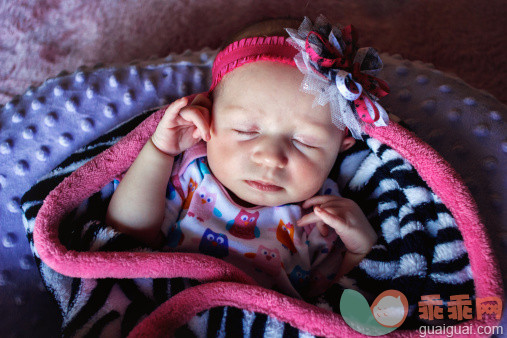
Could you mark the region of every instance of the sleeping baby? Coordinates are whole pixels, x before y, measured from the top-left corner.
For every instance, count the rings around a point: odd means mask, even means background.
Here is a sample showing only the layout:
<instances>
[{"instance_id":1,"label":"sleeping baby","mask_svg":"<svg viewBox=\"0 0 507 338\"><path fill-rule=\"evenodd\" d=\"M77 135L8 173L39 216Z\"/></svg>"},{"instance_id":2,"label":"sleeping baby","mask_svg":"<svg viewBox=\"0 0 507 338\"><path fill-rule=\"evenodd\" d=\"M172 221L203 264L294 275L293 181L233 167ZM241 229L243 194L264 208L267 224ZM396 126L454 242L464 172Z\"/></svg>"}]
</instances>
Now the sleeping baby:
<instances>
[{"instance_id":1,"label":"sleeping baby","mask_svg":"<svg viewBox=\"0 0 507 338\"><path fill-rule=\"evenodd\" d=\"M359 263L371 249L377 239L376 233L357 204L339 195L337 184L328 177L339 153L349 149L361 135L361 126L366 123L385 126L387 115L376 101L388 90L385 84L370 74L382 65L374 49L356 47L353 27L337 28L320 16L314 25L306 17L301 25L291 20L271 20L254 25L237 34L218 54L213 64L211 89L208 93L179 99L168 106L156 130L116 188L107 211L106 222L118 230L135 237L153 247L180 252L194 252L214 256L234 265L252 277L261 285L295 297L316 296Z\"/></svg>"}]
</instances>

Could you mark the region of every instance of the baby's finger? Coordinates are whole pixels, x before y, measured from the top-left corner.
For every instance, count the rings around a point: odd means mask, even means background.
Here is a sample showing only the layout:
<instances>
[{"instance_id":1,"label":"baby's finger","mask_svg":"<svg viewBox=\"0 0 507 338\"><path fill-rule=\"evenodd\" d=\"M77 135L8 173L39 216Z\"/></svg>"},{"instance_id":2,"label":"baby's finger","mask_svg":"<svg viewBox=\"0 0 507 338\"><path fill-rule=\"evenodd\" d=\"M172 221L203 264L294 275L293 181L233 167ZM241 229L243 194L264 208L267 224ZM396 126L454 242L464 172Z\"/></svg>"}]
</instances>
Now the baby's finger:
<instances>
[{"instance_id":1,"label":"baby's finger","mask_svg":"<svg viewBox=\"0 0 507 338\"><path fill-rule=\"evenodd\" d=\"M183 97L179 99L170 104L166 109L162 118L162 120L173 119L179 114L180 110L188 104L188 99L187 97Z\"/></svg>"},{"instance_id":2,"label":"baby's finger","mask_svg":"<svg viewBox=\"0 0 507 338\"><path fill-rule=\"evenodd\" d=\"M308 225L314 223L316 223L322 220L313 212L312 212L305 215L295 223L298 226L303 226Z\"/></svg>"},{"instance_id":3,"label":"baby's finger","mask_svg":"<svg viewBox=\"0 0 507 338\"><path fill-rule=\"evenodd\" d=\"M296 222L297 227L298 226L306 226L311 224L315 224L319 231L322 236L325 237L329 234L329 227L325 224L321 218L314 213L309 213Z\"/></svg>"},{"instance_id":4,"label":"baby's finger","mask_svg":"<svg viewBox=\"0 0 507 338\"><path fill-rule=\"evenodd\" d=\"M329 202L330 201L339 199L342 197L331 195L317 195L319 196L314 196L304 201L302 205L303 208L306 209L316 205L318 205Z\"/></svg>"},{"instance_id":5,"label":"baby's finger","mask_svg":"<svg viewBox=\"0 0 507 338\"><path fill-rule=\"evenodd\" d=\"M322 221L317 221L316 226L318 229L320 233L323 237L327 237L327 236L329 233L329 227Z\"/></svg>"},{"instance_id":6,"label":"baby's finger","mask_svg":"<svg viewBox=\"0 0 507 338\"><path fill-rule=\"evenodd\" d=\"M195 106L193 105L201 106L209 110L211 110L212 106L212 102L211 101L206 95L201 93L202 94L198 94L191 103L190 105Z\"/></svg>"},{"instance_id":7,"label":"baby's finger","mask_svg":"<svg viewBox=\"0 0 507 338\"><path fill-rule=\"evenodd\" d=\"M196 107L189 107L182 108L180 112L180 115L184 120L192 122L196 127L199 130L201 138L207 141L210 139L210 134L209 130L210 130L209 124L204 117L201 111Z\"/></svg>"},{"instance_id":8,"label":"baby's finger","mask_svg":"<svg viewBox=\"0 0 507 338\"><path fill-rule=\"evenodd\" d=\"M318 207L318 206L314 208L314 213L328 225L334 228L338 234L339 235L341 235L348 227L345 220L336 213L332 213L328 210L326 208Z\"/></svg>"}]
</instances>

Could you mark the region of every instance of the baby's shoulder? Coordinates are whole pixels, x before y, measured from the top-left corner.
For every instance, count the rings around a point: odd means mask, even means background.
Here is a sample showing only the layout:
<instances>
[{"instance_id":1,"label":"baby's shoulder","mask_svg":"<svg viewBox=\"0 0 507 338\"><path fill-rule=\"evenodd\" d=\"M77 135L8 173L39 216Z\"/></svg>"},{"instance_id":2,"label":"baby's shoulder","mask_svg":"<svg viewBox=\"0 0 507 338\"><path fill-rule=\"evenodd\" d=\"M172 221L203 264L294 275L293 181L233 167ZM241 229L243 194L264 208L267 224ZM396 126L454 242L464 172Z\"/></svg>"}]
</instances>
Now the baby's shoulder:
<instances>
[{"instance_id":1,"label":"baby's shoulder","mask_svg":"<svg viewBox=\"0 0 507 338\"><path fill-rule=\"evenodd\" d=\"M188 172L202 172L202 174L209 174L209 170L207 164L207 159L206 146L204 142L199 142L176 157L175 161L173 165L172 172L171 176L177 176L182 177Z\"/></svg>"},{"instance_id":2,"label":"baby's shoulder","mask_svg":"<svg viewBox=\"0 0 507 338\"><path fill-rule=\"evenodd\" d=\"M205 175L211 175L207 162L207 158L205 156L203 157L196 158L186 162L182 158L176 159L173 170L171 176L174 177L178 177L183 180L187 181L190 179L200 182L204 179Z\"/></svg>"},{"instance_id":3,"label":"baby's shoulder","mask_svg":"<svg viewBox=\"0 0 507 338\"><path fill-rule=\"evenodd\" d=\"M183 154L175 159L175 161L168 186L168 189L177 191L184 199L188 193L195 191L198 187L202 186L206 175L211 175L207 165L207 161L206 156L194 158L190 160L186 160L184 154Z\"/></svg>"}]
</instances>

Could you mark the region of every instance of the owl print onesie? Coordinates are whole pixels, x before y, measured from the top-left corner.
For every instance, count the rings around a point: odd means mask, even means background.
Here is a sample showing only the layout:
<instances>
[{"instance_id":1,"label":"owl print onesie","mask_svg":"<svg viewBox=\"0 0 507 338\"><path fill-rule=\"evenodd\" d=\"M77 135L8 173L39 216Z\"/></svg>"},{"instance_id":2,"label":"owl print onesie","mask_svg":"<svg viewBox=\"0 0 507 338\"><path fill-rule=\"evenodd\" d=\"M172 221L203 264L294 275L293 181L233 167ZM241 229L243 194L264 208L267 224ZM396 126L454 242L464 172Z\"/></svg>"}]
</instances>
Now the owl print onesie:
<instances>
[{"instance_id":1,"label":"owl print onesie","mask_svg":"<svg viewBox=\"0 0 507 338\"><path fill-rule=\"evenodd\" d=\"M252 277L262 286L296 297L323 292L332 283L342 259L344 245L334 231L330 231L328 237L322 237L315 226L297 227L294 223L303 216L300 204L290 204L274 207L261 207L247 208L237 205L230 197L225 188L211 173L207 164L205 142L200 142L176 159L167 189L165 217L162 230L166 237L165 249L172 251L201 253L219 258L236 266ZM339 195L337 184L328 178L319 194Z\"/></svg>"}]
</instances>

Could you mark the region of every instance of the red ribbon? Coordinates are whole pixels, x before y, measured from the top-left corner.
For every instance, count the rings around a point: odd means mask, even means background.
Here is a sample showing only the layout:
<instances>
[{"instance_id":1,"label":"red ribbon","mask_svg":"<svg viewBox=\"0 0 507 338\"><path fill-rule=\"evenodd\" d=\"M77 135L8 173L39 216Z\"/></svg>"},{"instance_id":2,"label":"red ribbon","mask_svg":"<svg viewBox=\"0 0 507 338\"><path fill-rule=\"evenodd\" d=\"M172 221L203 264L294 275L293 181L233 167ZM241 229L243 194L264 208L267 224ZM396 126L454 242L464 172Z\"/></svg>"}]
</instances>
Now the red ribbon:
<instances>
[{"instance_id":1,"label":"red ribbon","mask_svg":"<svg viewBox=\"0 0 507 338\"><path fill-rule=\"evenodd\" d=\"M345 55L342 56L340 52L332 45L331 45L327 39L322 38L322 36L315 31L311 31L306 39L305 47L306 51L309 55L311 60L316 63L320 66L327 68L335 68L344 69L349 68L352 64L350 58L345 57ZM330 52L336 58L326 58L321 56L314 51L310 44L309 40L310 36L314 36L321 41L326 50Z\"/></svg>"},{"instance_id":2,"label":"red ribbon","mask_svg":"<svg viewBox=\"0 0 507 338\"><path fill-rule=\"evenodd\" d=\"M389 87L386 82L371 75L365 74L360 71L360 63L354 63L352 74L354 80L358 82L362 85L364 91L371 93L378 98L386 96L389 92ZM359 116L364 122L372 124L379 120L380 116L380 113L376 105L369 97L363 93L359 98L354 101L354 105ZM366 102L368 102L373 109L374 113L374 118L372 119L369 113Z\"/></svg>"},{"instance_id":3,"label":"red ribbon","mask_svg":"<svg viewBox=\"0 0 507 338\"><path fill-rule=\"evenodd\" d=\"M379 120L380 117L380 113L377 107L367 95L362 94L359 98L354 101L354 103L355 107L360 119L367 123L371 124ZM368 110L368 108L366 102L370 102L369 103L372 107L374 111L374 118L372 119Z\"/></svg>"},{"instance_id":4,"label":"red ribbon","mask_svg":"<svg viewBox=\"0 0 507 338\"><path fill-rule=\"evenodd\" d=\"M353 60L354 56L358 48L358 44L357 43L358 39L358 35L356 30L354 26L350 25L341 29L342 35L342 39L344 42L346 46L345 48L344 55L349 57L352 62Z\"/></svg>"},{"instance_id":5,"label":"red ribbon","mask_svg":"<svg viewBox=\"0 0 507 338\"><path fill-rule=\"evenodd\" d=\"M345 44L345 49L342 55L330 42L315 31L311 31L306 39L305 48L311 60L321 67L342 69L352 74L353 80L361 85L364 91L373 95L377 98L381 98L389 93L389 87L386 82L371 75L362 73L360 67L360 63L353 63L354 58L358 48L357 43L358 36L354 27L350 25L341 29L342 35L342 39ZM373 123L379 120L380 116L379 110L369 96L363 93L359 98L354 101L357 113L362 120L367 123ZM312 48L309 40L310 36L314 36L320 41L327 52L331 54L335 58L325 58L320 55ZM372 107L374 114L373 118L369 115L368 104ZM317 69L315 71L320 74Z\"/></svg>"},{"instance_id":6,"label":"red ribbon","mask_svg":"<svg viewBox=\"0 0 507 338\"><path fill-rule=\"evenodd\" d=\"M384 81L371 75L366 74L361 72L359 63L354 63L353 68L351 73L353 78L356 82L360 83L364 90L368 92L373 94L375 97L380 98L386 96L390 92L388 84Z\"/></svg>"}]
</instances>

